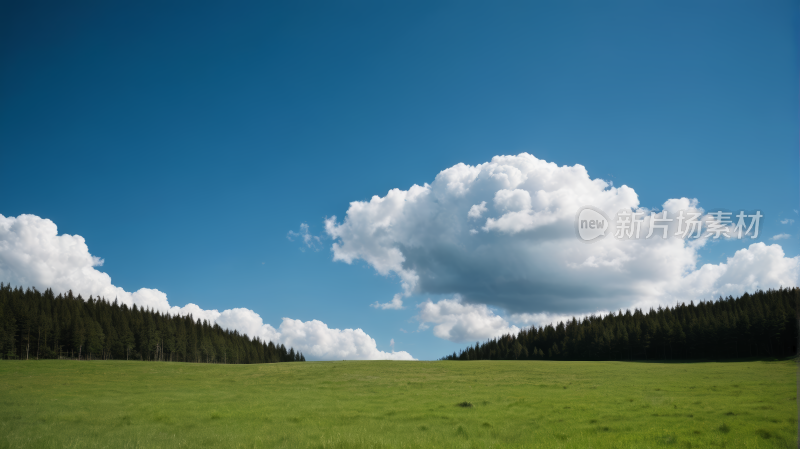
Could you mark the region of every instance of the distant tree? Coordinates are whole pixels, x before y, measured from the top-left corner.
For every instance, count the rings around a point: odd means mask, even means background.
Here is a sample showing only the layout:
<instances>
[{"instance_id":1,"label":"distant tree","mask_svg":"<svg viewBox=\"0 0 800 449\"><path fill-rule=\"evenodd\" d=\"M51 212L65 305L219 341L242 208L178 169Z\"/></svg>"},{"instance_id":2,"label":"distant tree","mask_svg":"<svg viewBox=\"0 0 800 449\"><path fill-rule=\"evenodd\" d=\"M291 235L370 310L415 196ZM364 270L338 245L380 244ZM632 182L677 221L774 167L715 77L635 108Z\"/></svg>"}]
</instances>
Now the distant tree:
<instances>
[{"instance_id":1,"label":"distant tree","mask_svg":"<svg viewBox=\"0 0 800 449\"><path fill-rule=\"evenodd\" d=\"M740 298L719 298L715 301L684 304L643 312L639 309L613 312L601 317L591 316L580 320L574 319L552 325L523 329L516 335L506 335L470 346L443 358L447 360L520 359L610 360L731 358L757 356L781 356L797 354L799 287L744 293Z\"/></svg>"},{"instance_id":2,"label":"distant tree","mask_svg":"<svg viewBox=\"0 0 800 449\"><path fill-rule=\"evenodd\" d=\"M77 349L78 353L78 359L80 359L82 351L86 336L86 332L83 323L83 321L80 316L76 315L74 318L72 329L72 345L74 349Z\"/></svg>"},{"instance_id":3,"label":"distant tree","mask_svg":"<svg viewBox=\"0 0 800 449\"><path fill-rule=\"evenodd\" d=\"M114 300L111 304L103 298L91 297L85 301L79 294L76 298L71 291L57 296L49 289L42 293L34 289L15 288L0 282L0 358L10 359L31 358L54 358L66 354L81 359L127 359L220 363L272 363L284 361L306 361L299 351L256 338L252 339L235 331L229 331L207 322L195 321L192 316L173 316L135 306L129 307Z\"/></svg>"}]
</instances>

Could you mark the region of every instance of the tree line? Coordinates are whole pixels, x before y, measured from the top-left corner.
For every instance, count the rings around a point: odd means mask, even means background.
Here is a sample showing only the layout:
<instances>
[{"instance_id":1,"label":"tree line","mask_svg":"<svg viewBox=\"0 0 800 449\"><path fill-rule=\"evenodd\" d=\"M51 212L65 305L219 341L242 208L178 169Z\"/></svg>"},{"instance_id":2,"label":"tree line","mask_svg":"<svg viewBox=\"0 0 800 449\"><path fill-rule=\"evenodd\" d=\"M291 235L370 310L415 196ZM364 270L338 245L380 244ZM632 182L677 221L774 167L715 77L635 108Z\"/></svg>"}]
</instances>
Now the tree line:
<instances>
[{"instance_id":1,"label":"tree line","mask_svg":"<svg viewBox=\"0 0 800 449\"><path fill-rule=\"evenodd\" d=\"M0 283L0 359L42 359L63 358L87 360L100 359L195 362L200 363L234 363L243 364L306 361L302 353L286 347L221 328L206 321L194 320L192 315L182 316L166 314L146 308L132 307L100 298L73 296L72 291L56 296L49 288L42 293L34 288L24 289Z\"/></svg>"},{"instance_id":2,"label":"tree line","mask_svg":"<svg viewBox=\"0 0 800 449\"><path fill-rule=\"evenodd\" d=\"M591 316L579 320L574 317L570 321L521 330L517 335L505 335L446 356L440 360L586 360L717 359L755 357L783 357L797 354L798 330L798 304L800 288L782 288L777 290L759 291L735 299L731 296L714 301L685 304L643 312L638 309L598 316Z\"/></svg>"}]
</instances>

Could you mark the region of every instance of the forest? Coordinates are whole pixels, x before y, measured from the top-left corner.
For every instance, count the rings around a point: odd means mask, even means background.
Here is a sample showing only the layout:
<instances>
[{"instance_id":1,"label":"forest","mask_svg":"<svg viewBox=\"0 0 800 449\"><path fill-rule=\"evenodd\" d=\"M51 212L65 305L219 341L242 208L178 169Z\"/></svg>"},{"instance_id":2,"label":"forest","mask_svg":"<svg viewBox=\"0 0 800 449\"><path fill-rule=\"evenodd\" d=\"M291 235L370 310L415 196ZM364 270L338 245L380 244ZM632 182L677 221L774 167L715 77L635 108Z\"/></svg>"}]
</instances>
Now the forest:
<instances>
[{"instance_id":1,"label":"forest","mask_svg":"<svg viewBox=\"0 0 800 449\"><path fill-rule=\"evenodd\" d=\"M43 292L29 288L24 290L0 283L0 359L52 359L57 358L87 360L131 360L242 364L305 361L303 354L291 348L254 338L213 325L206 321L194 320L192 316L173 316L144 308L132 307L100 298L73 296L72 291L56 296L49 288Z\"/></svg>"},{"instance_id":2,"label":"forest","mask_svg":"<svg viewBox=\"0 0 800 449\"><path fill-rule=\"evenodd\" d=\"M441 360L578 360L591 361L618 360L699 360L789 356L797 354L798 328L797 306L800 290L796 287L742 294L739 298L720 298L716 301L682 304L645 313L638 309L598 316L592 316L579 320L575 318L565 322L521 330L517 335L506 335L480 343L442 358Z\"/></svg>"}]
</instances>

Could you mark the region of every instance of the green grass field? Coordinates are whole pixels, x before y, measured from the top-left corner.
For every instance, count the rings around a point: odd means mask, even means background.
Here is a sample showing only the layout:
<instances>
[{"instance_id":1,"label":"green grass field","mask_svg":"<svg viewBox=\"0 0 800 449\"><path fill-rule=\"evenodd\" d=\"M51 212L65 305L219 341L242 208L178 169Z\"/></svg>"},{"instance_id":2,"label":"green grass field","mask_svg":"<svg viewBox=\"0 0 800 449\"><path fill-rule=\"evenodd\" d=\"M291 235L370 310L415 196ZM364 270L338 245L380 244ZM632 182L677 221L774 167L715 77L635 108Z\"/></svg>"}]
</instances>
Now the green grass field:
<instances>
[{"instance_id":1,"label":"green grass field","mask_svg":"<svg viewBox=\"0 0 800 449\"><path fill-rule=\"evenodd\" d=\"M797 422L796 369L794 361L666 364L653 363L512 361L436 362L328 362L257 365L218 365L108 361L5 361L0 363L0 447L84 448L269 447L369 448L378 447L574 447L578 448L717 447L780 448L795 447Z\"/></svg>"}]
</instances>

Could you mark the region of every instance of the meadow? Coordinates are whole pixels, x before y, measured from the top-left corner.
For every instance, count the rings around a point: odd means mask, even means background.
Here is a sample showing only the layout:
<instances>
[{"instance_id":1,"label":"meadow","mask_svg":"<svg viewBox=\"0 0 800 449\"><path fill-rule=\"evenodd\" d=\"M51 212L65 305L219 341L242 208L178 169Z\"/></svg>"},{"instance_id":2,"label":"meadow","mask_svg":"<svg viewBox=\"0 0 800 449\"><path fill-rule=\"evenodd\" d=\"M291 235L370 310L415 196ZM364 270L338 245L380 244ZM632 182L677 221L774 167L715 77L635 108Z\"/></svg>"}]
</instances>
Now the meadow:
<instances>
[{"instance_id":1,"label":"meadow","mask_svg":"<svg viewBox=\"0 0 800 449\"><path fill-rule=\"evenodd\" d=\"M191 448L202 447L245 448L366 448L467 447L605 448L708 447L795 448L797 435L796 366L793 360L709 363L564 362L560 361L314 362L247 365L225 365L152 362L46 360L48 361L0 361L0 447L83 448Z\"/></svg>"}]
</instances>

